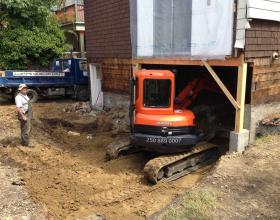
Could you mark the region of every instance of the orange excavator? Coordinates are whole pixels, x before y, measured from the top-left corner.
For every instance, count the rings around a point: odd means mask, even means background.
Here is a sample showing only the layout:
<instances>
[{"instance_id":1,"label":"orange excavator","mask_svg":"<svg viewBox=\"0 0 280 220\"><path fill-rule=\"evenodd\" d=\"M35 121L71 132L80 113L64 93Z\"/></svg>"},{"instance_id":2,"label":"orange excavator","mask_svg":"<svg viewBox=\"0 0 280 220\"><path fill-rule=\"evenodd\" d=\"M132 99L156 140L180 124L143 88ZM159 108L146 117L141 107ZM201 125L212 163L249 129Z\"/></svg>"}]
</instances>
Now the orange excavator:
<instances>
[{"instance_id":1,"label":"orange excavator","mask_svg":"<svg viewBox=\"0 0 280 220\"><path fill-rule=\"evenodd\" d=\"M204 77L195 79L188 83L175 99L175 74L168 70L139 70L131 81L131 91L130 118L131 124L130 147L139 150L147 151L157 155L154 159L150 160L145 166L144 171L145 176L150 182L155 183L162 181L169 181L174 180L217 160L218 150L217 145L207 142L205 133L209 133L209 131L204 131L197 124L208 123L206 118L203 123L197 123L198 120L197 115L207 114L207 112L201 112L201 108L197 108L193 111L188 109L202 92L222 93L218 86L212 81ZM115 149L119 152L123 149L127 150L129 146L125 146Z\"/></svg>"}]
</instances>

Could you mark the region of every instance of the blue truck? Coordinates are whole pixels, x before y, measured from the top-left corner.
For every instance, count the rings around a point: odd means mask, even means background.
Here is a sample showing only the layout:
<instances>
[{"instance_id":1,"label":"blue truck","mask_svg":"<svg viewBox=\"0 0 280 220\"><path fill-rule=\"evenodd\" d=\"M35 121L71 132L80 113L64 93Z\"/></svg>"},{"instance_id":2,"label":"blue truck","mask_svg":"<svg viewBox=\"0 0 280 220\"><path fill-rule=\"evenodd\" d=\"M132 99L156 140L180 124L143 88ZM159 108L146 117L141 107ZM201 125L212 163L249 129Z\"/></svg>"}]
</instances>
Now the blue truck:
<instances>
[{"instance_id":1,"label":"blue truck","mask_svg":"<svg viewBox=\"0 0 280 220\"><path fill-rule=\"evenodd\" d=\"M9 70L5 71L0 71L0 96L7 98L13 98L17 91L18 86L23 83L29 86L28 95L32 102L36 102L40 96L46 97L57 96L66 96L75 98L81 101L85 101L89 99L88 80L88 72L86 59L70 58L68 59L57 59L52 63L51 71L27 71L19 70L13 71Z\"/></svg>"}]
</instances>

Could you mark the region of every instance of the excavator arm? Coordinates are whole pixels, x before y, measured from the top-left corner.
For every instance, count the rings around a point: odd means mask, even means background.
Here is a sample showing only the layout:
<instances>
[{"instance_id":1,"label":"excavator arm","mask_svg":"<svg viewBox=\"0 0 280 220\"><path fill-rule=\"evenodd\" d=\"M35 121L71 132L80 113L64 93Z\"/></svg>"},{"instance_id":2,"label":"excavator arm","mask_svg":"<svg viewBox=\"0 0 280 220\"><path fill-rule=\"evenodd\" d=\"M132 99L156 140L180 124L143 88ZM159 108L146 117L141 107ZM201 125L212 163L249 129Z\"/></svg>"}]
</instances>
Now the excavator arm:
<instances>
[{"instance_id":1,"label":"excavator arm","mask_svg":"<svg viewBox=\"0 0 280 220\"><path fill-rule=\"evenodd\" d=\"M188 108L199 95L200 93L204 91L208 91L221 94L222 92L216 83L211 81L206 78L198 78L193 80L185 86L185 87L175 99L175 108L178 109L184 109Z\"/></svg>"}]
</instances>

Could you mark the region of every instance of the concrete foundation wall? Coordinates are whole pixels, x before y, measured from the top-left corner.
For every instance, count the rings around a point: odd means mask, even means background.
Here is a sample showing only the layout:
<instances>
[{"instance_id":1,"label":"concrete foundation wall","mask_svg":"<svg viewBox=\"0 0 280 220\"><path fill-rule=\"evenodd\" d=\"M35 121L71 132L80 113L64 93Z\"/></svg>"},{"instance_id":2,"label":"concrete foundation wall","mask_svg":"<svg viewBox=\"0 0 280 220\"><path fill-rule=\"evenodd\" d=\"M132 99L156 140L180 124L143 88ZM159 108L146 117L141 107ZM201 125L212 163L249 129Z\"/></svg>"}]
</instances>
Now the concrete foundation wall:
<instances>
[{"instance_id":1,"label":"concrete foundation wall","mask_svg":"<svg viewBox=\"0 0 280 220\"><path fill-rule=\"evenodd\" d=\"M104 107L111 108L116 107L121 108L123 107L128 109L130 104L130 100L128 95L124 95L113 93L108 92L104 92Z\"/></svg>"},{"instance_id":2,"label":"concrete foundation wall","mask_svg":"<svg viewBox=\"0 0 280 220\"><path fill-rule=\"evenodd\" d=\"M250 142L253 142L255 139L257 132L257 128L260 121L265 118L271 115L276 113L280 113L280 102L276 102L274 103L266 104L255 106L251 106L251 110L250 112L251 116L250 127ZM244 116L247 117L248 117L248 115Z\"/></svg>"}]
</instances>

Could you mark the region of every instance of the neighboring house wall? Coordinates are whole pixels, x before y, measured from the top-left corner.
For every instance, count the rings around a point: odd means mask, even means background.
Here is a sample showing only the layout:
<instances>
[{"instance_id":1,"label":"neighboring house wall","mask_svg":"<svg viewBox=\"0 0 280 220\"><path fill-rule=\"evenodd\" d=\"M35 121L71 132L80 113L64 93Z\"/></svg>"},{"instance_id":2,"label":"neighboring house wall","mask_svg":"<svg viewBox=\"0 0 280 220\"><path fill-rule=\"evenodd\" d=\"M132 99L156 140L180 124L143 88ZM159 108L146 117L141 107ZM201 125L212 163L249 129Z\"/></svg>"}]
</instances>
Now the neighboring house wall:
<instances>
[{"instance_id":1,"label":"neighboring house wall","mask_svg":"<svg viewBox=\"0 0 280 220\"><path fill-rule=\"evenodd\" d=\"M130 27L130 15L129 0L85 0L85 18L87 29L86 35L87 41L87 55L89 63L95 63L101 65L102 79L102 90L106 92L128 93L129 88L128 84L131 73L131 64L130 66L132 55Z\"/></svg>"},{"instance_id":2,"label":"neighboring house wall","mask_svg":"<svg viewBox=\"0 0 280 220\"><path fill-rule=\"evenodd\" d=\"M236 38L235 47L237 48L244 49L245 43L245 35L246 29L250 29L250 25L249 22L253 19L262 19L263 21L267 20L268 21L276 21L280 22L280 1L260 0L237 0L237 21Z\"/></svg>"},{"instance_id":3,"label":"neighboring house wall","mask_svg":"<svg viewBox=\"0 0 280 220\"><path fill-rule=\"evenodd\" d=\"M245 58L253 67L253 69L251 99L251 106L250 117L251 121L250 125L251 137L251 141L254 141L259 121L268 116L274 113L280 112L280 60L273 60L272 56L274 52L280 52L280 22L263 20L254 19L250 22L251 28L246 30L246 35Z\"/></svg>"},{"instance_id":4,"label":"neighboring house wall","mask_svg":"<svg viewBox=\"0 0 280 220\"><path fill-rule=\"evenodd\" d=\"M56 15L61 25L65 32L65 35L66 41L71 47L69 52L77 52L80 53L76 55L80 56L85 57L85 41L84 34L85 36L84 14L84 8L83 1L81 0L66 0L61 1L60 6L55 12Z\"/></svg>"},{"instance_id":5,"label":"neighboring house wall","mask_svg":"<svg viewBox=\"0 0 280 220\"><path fill-rule=\"evenodd\" d=\"M246 36L245 57L248 62L254 63L253 77L252 96L252 105L264 104L270 102L276 101L280 101L280 65L279 60L272 61L272 56L274 52L280 52L280 22L260 20L255 19L250 22L251 28L246 30Z\"/></svg>"},{"instance_id":6,"label":"neighboring house wall","mask_svg":"<svg viewBox=\"0 0 280 220\"><path fill-rule=\"evenodd\" d=\"M59 21L62 25L71 23L75 22L75 7L69 7L71 6L64 8L58 11L56 11L56 16L57 16Z\"/></svg>"},{"instance_id":7,"label":"neighboring house wall","mask_svg":"<svg viewBox=\"0 0 280 220\"><path fill-rule=\"evenodd\" d=\"M250 60L251 60L255 58L270 58L273 52L278 51L280 50L280 22L254 19L250 23L251 28L246 30L246 36L245 57Z\"/></svg>"}]
</instances>

